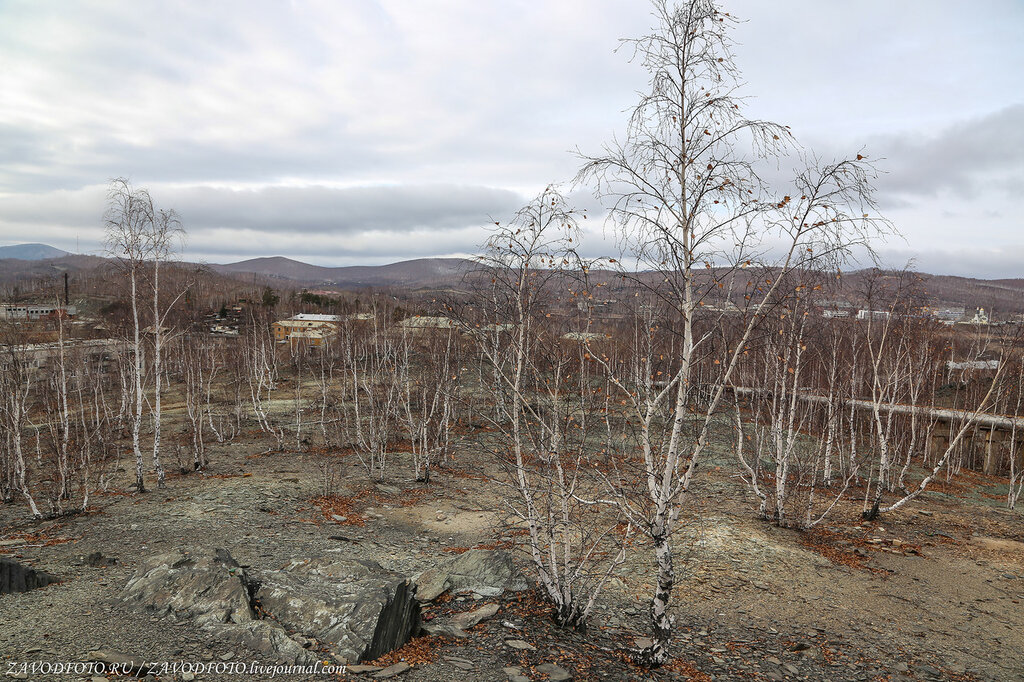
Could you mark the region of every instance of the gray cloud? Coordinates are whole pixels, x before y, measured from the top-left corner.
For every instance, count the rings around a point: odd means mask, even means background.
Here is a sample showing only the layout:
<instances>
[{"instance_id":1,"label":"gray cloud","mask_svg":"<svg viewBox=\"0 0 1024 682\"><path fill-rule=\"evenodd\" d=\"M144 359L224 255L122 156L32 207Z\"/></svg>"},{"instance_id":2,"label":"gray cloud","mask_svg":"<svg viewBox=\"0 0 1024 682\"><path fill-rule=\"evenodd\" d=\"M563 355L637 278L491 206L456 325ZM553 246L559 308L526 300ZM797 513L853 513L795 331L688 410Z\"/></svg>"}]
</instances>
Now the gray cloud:
<instances>
[{"instance_id":1,"label":"gray cloud","mask_svg":"<svg viewBox=\"0 0 1024 682\"><path fill-rule=\"evenodd\" d=\"M153 3L90 0L56 6L31 1L0 4L0 244L44 240L66 249L94 250L100 243L104 182L125 175L183 214L190 233L187 256L215 259L280 253L327 263L471 252L483 241L487 216L507 215L544 185L573 178L578 162L568 149L592 152L625 126L626 114L647 76L614 49L620 37L640 35L650 27L650 13L634 0L560 0L556 3L403 2L382 0L354 3L282 3L271 0ZM1024 106L1013 84L1024 69L1024 49L1016 38L1024 18L1024 6L1013 0L991 0L984 11L952 0L864 0L855 4L793 0L784 8L758 0L723 0L726 9L748 20L737 28L737 57L744 72L750 115L790 124L799 138L826 157L865 148L889 172L878 180L879 195L913 251L940 243L954 254L983 240L985 248L1009 252L1023 242L1015 200L1024 186ZM602 233L595 203L581 190L579 200L591 209L586 252L606 253L615 240ZM934 269L960 267L937 253ZM978 258L979 274L995 260Z\"/></svg>"},{"instance_id":2,"label":"gray cloud","mask_svg":"<svg viewBox=\"0 0 1024 682\"><path fill-rule=\"evenodd\" d=\"M480 223L490 214L502 215L514 210L522 200L509 190L451 185L403 185L347 188L312 187L271 187L249 190L239 190L203 187L165 190L166 201L181 213L185 221L201 229L220 228L248 229L258 231L281 231L292 235L326 232L340 236L384 230L400 233L416 229L445 230Z\"/></svg>"},{"instance_id":3,"label":"gray cloud","mask_svg":"<svg viewBox=\"0 0 1024 682\"><path fill-rule=\"evenodd\" d=\"M306 254L321 262L326 256L383 255L389 250L399 257L411 254L428 255L431 248L438 253L475 251L481 240L480 226L491 216L504 217L518 209L523 199L512 191L494 188L436 184L362 187L280 186L246 189L207 187L152 186L151 192L157 205L178 211L190 236L189 249L204 255L267 255L273 253ZM0 197L0 229L7 233L21 231L48 235L65 243L69 233L85 233L89 241L98 241L105 198L105 187L95 186L79 191ZM44 212L38 211L41 204L49 208Z\"/></svg>"},{"instance_id":4,"label":"gray cloud","mask_svg":"<svg viewBox=\"0 0 1024 682\"><path fill-rule=\"evenodd\" d=\"M884 183L887 193L934 197L946 191L963 198L993 191L1008 195L1024 181L1024 104L1017 104L983 116L957 122L936 134L920 134L912 132L876 137L870 140L867 146L876 154L886 158L879 163L890 172Z\"/></svg>"}]
</instances>

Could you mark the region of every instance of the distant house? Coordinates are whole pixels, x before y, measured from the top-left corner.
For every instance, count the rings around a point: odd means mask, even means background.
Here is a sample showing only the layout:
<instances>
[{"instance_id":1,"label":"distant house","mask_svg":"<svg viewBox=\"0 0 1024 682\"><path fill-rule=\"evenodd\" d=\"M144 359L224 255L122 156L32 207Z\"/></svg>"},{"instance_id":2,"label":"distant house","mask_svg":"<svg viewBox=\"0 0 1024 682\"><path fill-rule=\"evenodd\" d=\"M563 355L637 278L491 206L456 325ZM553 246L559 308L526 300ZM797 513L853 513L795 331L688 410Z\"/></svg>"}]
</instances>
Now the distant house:
<instances>
[{"instance_id":1,"label":"distant house","mask_svg":"<svg viewBox=\"0 0 1024 682\"><path fill-rule=\"evenodd\" d=\"M952 370L998 370L1001 362L997 359L977 359L968 361L947 361L947 369Z\"/></svg>"},{"instance_id":2,"label":"distant house","mask_svg":"<svg viewBox=\"0 0 1024 682\"><path fill-rule=\"evenodd\" d=\"M317 331L319 341L312 345L321 345L324 339L337 331L340 317L331 315L298 315L290 319L277 321L271 324L271 330L276 343L285 343L294 338L308 340L313 339L305 333ZM301 317L318 319L297 319Z\"/></svg>"},{"instance_id":3,"label":"distant house","mask_svg":"<svg viewBox=\"0 0 1024 682\"><path fill-rule=\"evenodd\" d=\"M61 351L62 347L59 342L49 342L51 343L11 345L0 346L0 369L5 369L13 362L19 364L28 371L32 372L45 369ZM83 360L103 373L107 372L117 356L124 350L125 342L119 339L105 338L107 339L69 340L63 342L63 352L69 354L80 354ZM79 365L72 363L72 373L76 374L80 369Z\"/></svg>"},{"instance_id":4,"label":"distant house","mask_svg":"<svg viewBox=\"0 0 1024 682\"><path fill-rule=\"evenodd\" d=\"M823 317L828 319L841 318L847 318L851 316L852 305L848 302L843 300L822 300L819 304Z\"/></svg>"},{"instance_id":5,"label":"distant house","mask_svg":"<svg viewBox=\"0 0 1024 682\"><path fill-rule=\"evenodd\" d=\"M848 318L850 315L850 311L843 309L837 309L827 308L822 311L822 317L831 319L835 318Z\"/></svg>"},{"instance_id":6,"label":"distant house","mask_svg":"<svg viewBox=\"0 0 1024 682\"><path fill-rule=\"evenodd\" d=\"M965 309L962 307L951 307L932 310L932 314L936 319L945 324L952 324L962 319L965 313Z\"/></svg>"},{"instance_id":7,"label":"distant house","mask_svg":"<svg viewBox=\"0 0 1024 682\"><path fill-rule=\"evenodd\" d=\"M292 349L296 346L305 345L316 347L322 346L330 335L332 331L322 328L315 329L305 329L292 331L287 338L287 342Z\"/></svg>"},{"instance_id":8,"label":"distant house","mask_svg":"<svg viewBox=\"0 0 1024 682\"><path fill-rule=\"evenodd\" d=\"M514 331L515 325L508 323L491 323L482 326L478 325L475 327L469 327L462 329L463 333L471 337L482 338L494 338L502 336L504 333Z\"/></svg>"},{"instance_id":9,"label":"distant house","mask_svg":"<svg viewBox=\"0 0 1024 682\"><path fill-rule=\"evenodd\" d=\"M25 320L34 321L46 318L73 317L77 314L77 309L73 306L46 305L36 304L9 304L0 306L0 320Z\"/></svg>"},{"instance_id":10,"label":"distant house","mask_svg":"<svg viewBox=\"0 0 1024 682\"><path fill-rule=\"evenodd\" d=\"M209 333L213 335L228 336L239 336L240 333L238 328L220 324L214 324L209 327Z\"/></svg>"},{"instance_id":11,"label":"distant house","mask_svg":"<svg viewBox=\"0 0 1024 682\"><path fill-rule=\"evenodd\" d=\"M861 320L888 320L891 316L890 311L886 311L863 309L857 311L856 319Z\"/></svg>"},{"instance_id":12,"label":"distant house","mask_svg":"<svg viewBox=\"0 0 1024 682\"><path fill-rule=\"evenodd\" d=\"M742 311L731 301L726 299L724 300L718 300L706 303L702 303L704 311L734 314L740 313Z\"/></svg>"},{"instance_id":13,"label":"distant house","mask_svg":"<svg viewBox=\"0 0 1024 682\"><path fill-rule=\"evenodd\" d=\"M561 338L565 340L579 342L586 342L599 340L605 338L604 334L593 332L570 332L563 334Z\"/></svg>"}]
</instances>

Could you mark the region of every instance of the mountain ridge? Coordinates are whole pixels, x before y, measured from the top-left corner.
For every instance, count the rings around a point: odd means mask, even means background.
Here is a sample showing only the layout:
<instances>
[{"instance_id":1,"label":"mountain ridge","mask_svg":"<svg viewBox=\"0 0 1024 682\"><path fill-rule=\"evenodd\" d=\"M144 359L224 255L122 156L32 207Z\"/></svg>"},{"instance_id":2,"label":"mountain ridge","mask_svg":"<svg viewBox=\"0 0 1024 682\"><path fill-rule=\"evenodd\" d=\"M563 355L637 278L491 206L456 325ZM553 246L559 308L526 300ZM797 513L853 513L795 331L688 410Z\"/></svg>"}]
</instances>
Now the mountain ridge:
<instances>
[{"instance_id":1,"label":"mountain ridge","mask_svg":"<svg viewBox=\"0 0 1024 682\"><path fill-rule=\"evenodd\" d=\"M256 258L227 264L212 264L208 266L211 270L223 274L245 274L250 273L298 282L331 285L393 286L397 285L418 286L447 282L468 272L473 261L459 258L428 258L408 260L384 265L330 267L313 265L282 256Z\"/></svg>"},{"instance_id":2,"label":"mountain ridge","mask_svg":"<svg viewBox=\"0 0 1024 682\"><path fill-rule=\"evenodd\" d=\"M25 243L5 246L0 246L0 259L15 259L29 261L35 261L66 257L73 254L42 243Z\"/></svg>"},{"instance_id":3,"label":"mountain ridge","mask_svg":"<svg viewBox=\"0 0 1024 682\"><path fill-rule=\"evenodd\" d=\"M377 288L395 287L413 289L450 288L460 286L476 265L475 261L462 258L422 258L381 265L363 265L332 267L314 265L283 256L269 256L222 264L193 264L221 276L262 278L262 284L296 287ZM957 305L970 309L982 307L1002 312L1024 312L1024 278L1004 278L987 280L958 276L917 273L930 298L943 305ZM90 270L109 264L111 259L98 256L67 254L61 257L32 260L2 257L4 250L13 247L0 247L0 282L11 282L27 278L46 278ZM844 277L844 294L856 289L863 271L850 271ZM614 270L591 271L592 276L613 276ZM36 244L23 246L53 248Z\"/></svg>"}]
</instances>

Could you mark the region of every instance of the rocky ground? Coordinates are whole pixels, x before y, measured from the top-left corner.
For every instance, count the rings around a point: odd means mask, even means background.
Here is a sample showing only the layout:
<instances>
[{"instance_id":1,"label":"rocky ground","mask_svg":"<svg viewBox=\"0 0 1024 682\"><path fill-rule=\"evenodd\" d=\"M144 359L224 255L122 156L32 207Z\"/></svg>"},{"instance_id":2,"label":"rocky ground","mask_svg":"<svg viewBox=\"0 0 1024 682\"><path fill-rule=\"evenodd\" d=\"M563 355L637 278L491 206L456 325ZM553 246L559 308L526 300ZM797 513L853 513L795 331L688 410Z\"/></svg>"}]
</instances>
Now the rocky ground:
<instances>
[{"instance_id":1,"label":"rocky ground","mask_svg":"<svg viewBox=\"0 0 1024 682\"><path fill-rule=\"evenodd\" d=\"M631 666L623 652L646 634L644 603L654 572L647 552L636 552L608 586L586 634L557 630L545 616L544 606L530 590L455 596L449 591L424 608L424 624L437 626L464 612L462 637L438 628L342 679L463 680L627 679L768 680L1023 680L1024 531L1019 513L999 509L997 503L933 493L879 523L861 524L853 506L839 511L824 530L804 534L768 527L753 516L751 503L738 481L723 470L706 475L678 543L689 548L680 570L674 609L679 634L672 664L649 674ZM0 554L61 581L26 593L0 595L0 671L22 679L92 679L92 675L43 674L41 665L120 655L157 662L275 664L275 656L204 629L195 619L122 601L125 585L148 558L182 548L224 549L257 579L297 558L374 561L389 572L410 577L450 563L469 547L496 548L506 539L494 525L495 486L477 475L480 462L460 461L427 487L409 482L400 462L386 484L370 482L354 459L304 453L266 453L268 444L254 436L212 449L209 472L171 476L165 489L138 494L127 493L129 470L108 493L96 495L90 514L40 522L28 520L22 504L0 506ZM159 679L263 679L267 669L260 673L167 673ZM338 497L324 502L322 465L328 457L336 466ZM324 679L324 674L277 674L274 679Z\"/></svg>"}]
</instances>

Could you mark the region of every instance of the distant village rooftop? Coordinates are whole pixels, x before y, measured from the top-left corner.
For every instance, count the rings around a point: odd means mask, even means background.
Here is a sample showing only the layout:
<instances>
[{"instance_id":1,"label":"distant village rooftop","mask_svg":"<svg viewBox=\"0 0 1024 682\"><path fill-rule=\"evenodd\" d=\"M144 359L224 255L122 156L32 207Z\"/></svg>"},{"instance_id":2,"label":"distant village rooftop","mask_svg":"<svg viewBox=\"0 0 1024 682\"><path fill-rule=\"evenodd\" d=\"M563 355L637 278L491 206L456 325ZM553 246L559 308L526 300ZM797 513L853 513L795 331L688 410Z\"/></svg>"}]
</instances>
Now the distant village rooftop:
<instances>
[{"instance_id":1,"label":"distant village rooftop","mask_svg":"<svg viewBox=\"0 0 1024 682\"><path fill-rule=\"evenodd\" d=\"M447 329L455 326L451 319L447 317L413 316L400 321L399 326L406 329L417 329L438 328Z\"/></svg>"},{"instance_id":2,"label":"distant village rooftop","mask_svg":"<svg viewBox=\"0 0 1024 682\"><path fill-rule=\"evenodd\" d=\"M299 321L320 322L340 322L343 316L337 315L319 314L301 313L292 317L291 320Z\"/></svg>"}]
</instances>

